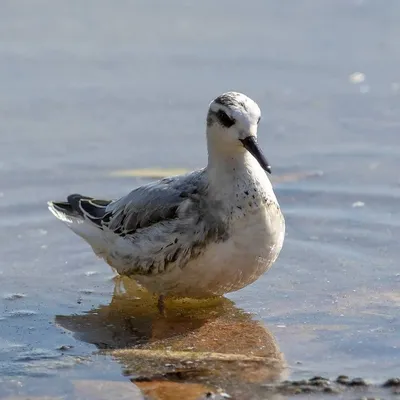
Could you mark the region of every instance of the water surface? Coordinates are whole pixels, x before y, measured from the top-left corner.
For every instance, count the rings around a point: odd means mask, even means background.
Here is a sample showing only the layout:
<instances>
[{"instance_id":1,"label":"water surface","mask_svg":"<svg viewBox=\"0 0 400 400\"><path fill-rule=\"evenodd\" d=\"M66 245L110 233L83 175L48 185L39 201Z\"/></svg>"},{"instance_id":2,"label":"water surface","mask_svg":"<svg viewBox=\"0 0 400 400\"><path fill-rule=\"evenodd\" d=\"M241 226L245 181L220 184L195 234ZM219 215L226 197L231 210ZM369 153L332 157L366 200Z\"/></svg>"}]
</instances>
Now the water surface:
<instances>
[{"instance_id":1,"label":"water surface","mask_svg":"<svg viewBox=\"0 0 400 400\"><path fill-rule=\"evenodd\" d=\"M144 2L71 1L63 4L46 0L3 2L0 17L0 118L0 244L0 398L17 394L100 398L93 380L109 384L104 391L131 390L111 384L131 385L128 360L98 351L148 343L158 322L149 314L128 329L123 323L130 319L129 297L116 297L114 277L108 266L96 258L86 244L58 222L46 209L46 200L61 199L71 192L114 198L151 179L112 175L112 171L143 168L196 168L206 164L204 129L207 104L222 91L239 90L256 99L264 113L258 138L273 166L277 194L288 223L284 249L272 270L249 287L227 296L216 315L232 317L236 324L263 327L287 366L285 374L294 379L316 375L336 376L342 373L376 382L400 374L399 323L400 290L399 250L400 150L400 46L400 3L394 1L301 0L294 2L268 1L238 2ZM203 315L194 326L181 321L172 327L196 332L205 324ZM366 74L356 81L350 77L356 71Z\"/></svg>"}]
</instances>

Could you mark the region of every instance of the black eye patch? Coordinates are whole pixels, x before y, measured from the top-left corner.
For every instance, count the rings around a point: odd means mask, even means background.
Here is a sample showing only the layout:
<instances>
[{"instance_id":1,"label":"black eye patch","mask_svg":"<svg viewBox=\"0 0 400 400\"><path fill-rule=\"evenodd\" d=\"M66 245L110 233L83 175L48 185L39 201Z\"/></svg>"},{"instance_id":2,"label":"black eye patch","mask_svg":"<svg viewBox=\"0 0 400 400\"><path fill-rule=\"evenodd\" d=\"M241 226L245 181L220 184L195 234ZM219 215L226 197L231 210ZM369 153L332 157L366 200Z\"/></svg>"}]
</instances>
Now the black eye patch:
<instances>
[{"instance_id":1,"label":"black eye patch","mask_svg":"<svg viewBox=\"0 0 400 400\"><path fill-rule=\"evenodd\" d=\"M220 123L224 126L228 128L235 124L235 120L229 117L224 111L220 110L216 113L216 115Z\"/></svg>"},{"instance_id":2,"label":"black eye patch","mask_svg":"<svg viewBox=\"0 0 400 400\"><path fill-rule=\"evenodd\" d=\"M261 118L261 116L260 116L257 122L257 126L260 122Z\"/></svg>"}]
</instances>

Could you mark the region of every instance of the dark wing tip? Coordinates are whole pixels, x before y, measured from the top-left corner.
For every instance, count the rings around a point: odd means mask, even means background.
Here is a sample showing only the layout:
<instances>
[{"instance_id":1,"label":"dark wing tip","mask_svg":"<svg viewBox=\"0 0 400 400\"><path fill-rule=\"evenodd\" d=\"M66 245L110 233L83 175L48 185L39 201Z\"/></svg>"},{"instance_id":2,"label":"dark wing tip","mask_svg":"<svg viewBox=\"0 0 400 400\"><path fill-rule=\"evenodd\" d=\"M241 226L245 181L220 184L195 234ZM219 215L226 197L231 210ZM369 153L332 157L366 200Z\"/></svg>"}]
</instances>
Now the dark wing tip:
<instances>
[{"instance_id":1,"label":"dark wing tip","mask_svg":"<svg viewBox=\"0 0 400 400\"><path fill-rule=\"evenodd\" d=\"M80 201L83 199L90 199L90 197L79 195L81 194L72 194L67 197L67 201L75 211L76 211L81 215L83 216L83 213L80 206Z\"/></svg>"},{"instance_id":2,"label":"dark wing tip","mask_svg":"<svg viewBox=\"0 0 400 400\"><path fill-rule=\"evenodd\" d=\"M73 208L69 202L57 202L50 201L48 204L49 208L52 208L57 211L63 214L70 216L79 216L80 214L75 210Z\"/></svg>"}]
</instances>

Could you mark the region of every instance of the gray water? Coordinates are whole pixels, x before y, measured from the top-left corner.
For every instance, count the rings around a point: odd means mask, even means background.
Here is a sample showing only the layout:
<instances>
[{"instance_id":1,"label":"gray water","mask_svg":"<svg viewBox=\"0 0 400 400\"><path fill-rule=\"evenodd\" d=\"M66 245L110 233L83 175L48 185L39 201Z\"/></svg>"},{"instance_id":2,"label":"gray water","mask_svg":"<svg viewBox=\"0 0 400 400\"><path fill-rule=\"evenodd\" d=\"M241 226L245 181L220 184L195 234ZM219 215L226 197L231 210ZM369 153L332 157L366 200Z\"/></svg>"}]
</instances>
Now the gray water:
<instances>
[{"instance_id":1,"label":"gray water","mask_svg":"<svg viewBox=\"0 0 400 400\"><path fill-rule=\"evenodd\" d=\"M283 251L273 269L249 287L227 296L236 311L248 313L274 336L288 366L290 378L318 375L334 377L342 373L376 382L400 374L399 310L400 302L400 206L400 71L400 2L364 0L230 1L210 2L168 1L42 1L2 0L0 18L0 398L17 395L77 396L77 380L129 382L122 361L98 352L102 348L136 344L133 340L120 344L111 333L104 344L71 323L75 317L91 316L112 302L115 287L110 268L95 257L87 245L56 220L46 209L46 202L74 192L115 199L150 178L112 176L114 170L145 168L198 168L206 163L204 128L207 104L224 90L242 91L259 102L263 115L258 138L273 167L276 192L287 221L287 235ZM89 317L88 330L103 336L107 321L95 329Z\"/></svg>"}]
</instances>

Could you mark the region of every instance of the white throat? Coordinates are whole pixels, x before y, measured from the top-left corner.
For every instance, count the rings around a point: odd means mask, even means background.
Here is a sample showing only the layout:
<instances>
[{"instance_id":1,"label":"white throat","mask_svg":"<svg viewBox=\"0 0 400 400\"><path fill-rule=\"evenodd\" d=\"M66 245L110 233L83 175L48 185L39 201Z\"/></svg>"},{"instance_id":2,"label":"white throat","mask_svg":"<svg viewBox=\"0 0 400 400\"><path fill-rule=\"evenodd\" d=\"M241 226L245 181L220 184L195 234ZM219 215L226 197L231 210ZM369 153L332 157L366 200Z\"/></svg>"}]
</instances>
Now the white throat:
<instances>
[{"instance_id":1,"label":"white throat","mask_svg":"<svg viewBox=\"0 0 400 400\"><path fill-rule=\"evenodd\" d=\"M241 194L248 192L251 198L258 203L266 200L277 202L272 186L267 174L252 155L240 145L231 144L227 146L216 143L208 137L207 139L208 149L208 164L207 169L210 187L210 195L216 199L228 203L236 203L242 197Z\"/></svg>"}]
</instances>

